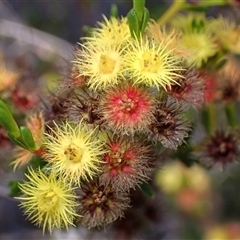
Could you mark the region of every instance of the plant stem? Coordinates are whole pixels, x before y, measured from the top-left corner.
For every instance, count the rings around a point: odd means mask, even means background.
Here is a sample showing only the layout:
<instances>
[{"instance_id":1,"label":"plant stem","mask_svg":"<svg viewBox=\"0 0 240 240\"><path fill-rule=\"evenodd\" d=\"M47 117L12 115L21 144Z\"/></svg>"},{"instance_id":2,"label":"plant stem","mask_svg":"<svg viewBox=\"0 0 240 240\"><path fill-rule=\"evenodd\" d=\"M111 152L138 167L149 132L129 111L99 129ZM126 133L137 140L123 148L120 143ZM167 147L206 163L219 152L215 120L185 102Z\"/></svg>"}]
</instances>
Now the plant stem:
<instances>
[{"instance_id":1,"label":"plant stem","mask_svg":"<svg viewBox=\"0 0 240 240\"><path fill-rule=\"evenodd\" d=\"M164 24L172 18L177 12L181 10L183 5L184 5L185 1L186 0L174 0L173 4L170 7L158 20L157 22L159 26Z\"/></svg>"},{"instance_id":2,"label":"plant stem","mask_svg":"<svg viewBox=\"0 0 240 240\"><path fill-rule=\"evenodd\" d=\"M204 126L207 133L210 134L215 130L216 124L216 113L215 109L216 110L214 105L212 104L208 104L208 105L202 112L202 120L203 126Z\"/></svg>"},{"instance_id":3,"label":"plant stem","mask_svg":"<svg viewBox=\"0 0 240 240\"><path fill-rule=\"evenodd\" d=\"M233 103L231 104L230 104L225 107L225 111L228 122L231 127L235 127L237 124L237 120L236 107L234 103Z\"/></svg>"}]
</instances>

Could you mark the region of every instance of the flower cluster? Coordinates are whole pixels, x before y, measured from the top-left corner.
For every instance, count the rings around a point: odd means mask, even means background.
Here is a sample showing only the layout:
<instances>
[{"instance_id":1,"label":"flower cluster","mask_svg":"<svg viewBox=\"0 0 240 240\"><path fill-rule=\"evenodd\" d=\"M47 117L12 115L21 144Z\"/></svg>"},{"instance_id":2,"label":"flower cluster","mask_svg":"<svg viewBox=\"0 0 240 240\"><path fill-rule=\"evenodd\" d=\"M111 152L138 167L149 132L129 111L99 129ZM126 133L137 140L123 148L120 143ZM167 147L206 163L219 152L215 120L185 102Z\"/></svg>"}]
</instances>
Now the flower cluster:
<instances>
[{"instance_id":1,"label":"flower cluster","mask_svg":"<svg viewBox=\"0 0 240 240\"><path fill-rule=\"evenodd\" d=\"M138 40L131 37L126 18L117 19L104 17L104 22L100 23L98 28L92 29L90 36L84 38L77 52L69 76L64 79L58 95L50 94L49 103L45 102L40 114L34 115L27 124L33 135L34 140L38 146L36 150L26 154L27 149L20 150L17 146L14 163L15 169L28 163L33 155L38 155L45 163L41 170L41 176L55 188L56 181L52 180L54 176L63 182L63 188L72 189L71 193L55 196L51 190L46 189L37 200L31 200L34 190L39 191L46 188L43 181L38 180L37 173L30 169L31 175L27 175L28 181L20 185L23 193L22 205L33 222L46 228L51 232L54 227L60 228L68 223L72 224L74 215L70 216L74 208L78 216L75 221L90 227L98 227L110 223L123 215L124 210L129 206L129 196L130 190L140 186L150 178L154 163L154 146L158 140L167 148L176 149L184 140L190 129L189 120L184 117L184 109L188 108L182 102L178 102L173 94L167 97L167 90L172 91L175 85L180 86L185 77L185 67L181 58L175 54L173 49L162 41L161 43L144 33ZM68 195L71 199L71 212L64 208L60 210L56 204L62 199L62 205L69 203ZM63 225L59 221L54 224L53 218L62 218L62 213L70 220L63 219ZM50 202L46 207L33 208L42 201ZM199 91L193 83L185 95L191 95L190 91ZM190 81L196 76L192 74L186 81ZM43 213L47 209L49 214ZM27 191L29 185L31 190Z\"/></svg>"},{"instance_id":2,"label":"flower cluster","mask_svg":"<svg viewBox=\"0 0 240 240\"><path fill-rule=\"evenodd\" d=\"M184 143L192 130L189 114L191 107L198 109L203 108L211 101L216 102L224 99L226 103L238 97L239 90L235 88L235 82L221 80L230 74L228 69L223 75L218 69L221 64L221 57L227 52L239 53L239 28L222 18L208 20L204 14L177 15L168 26L160 26L153 19L146 24L146 30L138 35L131 31L130 20L124 17L119 18L103 16L103 22L99 22L97 28L92 28L89 35L81 40L67 76L64 76L56 93L51 93L47 100L43 101L36 113L29 114L26 125L31 134L25 129L10 137L18 144L14 151L13 169L26 166L26 180L19 185L22 195L18 197L28 219L45 230L52 232L54 228L66 228L70 225L81 224L89 228L102 227L124 216L124 211L130 207L132 192L147 183L159 162L158 155L161 150L176 151ZM199 156L202 160L206 159L212 164L219 163L223 166L236 160L239 154L238 139L234 134L217 131L202 146ZM19 86L13 90L13 101L20 107L30 108L37 100L25 94ZM17 76L9 73L9 79L14 80ZM209 93L209 86L216 91ZM208 127L212 122L207 118ZM8 80L3 87L8 85Z\"/></svg>"}]
</instances>

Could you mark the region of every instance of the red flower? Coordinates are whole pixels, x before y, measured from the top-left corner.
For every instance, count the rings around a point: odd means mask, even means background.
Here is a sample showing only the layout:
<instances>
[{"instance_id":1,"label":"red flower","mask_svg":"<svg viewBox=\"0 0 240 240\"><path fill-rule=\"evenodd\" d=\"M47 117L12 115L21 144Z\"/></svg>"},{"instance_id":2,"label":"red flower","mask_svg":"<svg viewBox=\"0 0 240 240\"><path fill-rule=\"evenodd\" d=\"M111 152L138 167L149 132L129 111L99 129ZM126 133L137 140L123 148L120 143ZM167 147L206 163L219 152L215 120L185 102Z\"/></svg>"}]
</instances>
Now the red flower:
<instances>
[{"instance_id":1,"label":"red flower","mask_svg":"<svg viewBox=\"0 0 240 240\"><path fill-rule=\"evenodd\" d=\"M102 169L102 174L100 177L100 181L107 186L110 182L116 189L128 190L135 187L139 183L147 179L151 169L150 169L149 165L150 157L150 149L147 144L143 141L130 139L129 137L114 137L111 139L109 139L105 147L107 152L104 156L104 162Z\"/></svg>"},{"instance_id":2,"label":"red flower","mask_svg":"<svg viewBox=\"0 0 240 240\"><path fill-rule=\"evenodd\" d=\"M189 69L185 72L181 72L181 75L185 76L183 77L185 78L180 78L176 81L177 83L170 85L172 86L167 87L167 92L170 94L179 101L183 101L191 105L196 106L200 105L203 103L204 99L204 76L200 75L199 72L193 69Z\"/></svg>"},{"instance_id":3,"label":"red flower","mask_svg":"<svg viewBox=\"0 0 240 240\"><path fill-rule=\"evenodd\" d=\"M154 102L154 98L152 93L144 88L140 86L125 85L127 86L118 86L109 90L110 91L105 92L103 97L101 101L101 106L100 113L105 121L108 127L115 132L120 131L124 133L133 133L139 130L144 130L147 126L153 119Z\"/></svg>"}]
</instances>

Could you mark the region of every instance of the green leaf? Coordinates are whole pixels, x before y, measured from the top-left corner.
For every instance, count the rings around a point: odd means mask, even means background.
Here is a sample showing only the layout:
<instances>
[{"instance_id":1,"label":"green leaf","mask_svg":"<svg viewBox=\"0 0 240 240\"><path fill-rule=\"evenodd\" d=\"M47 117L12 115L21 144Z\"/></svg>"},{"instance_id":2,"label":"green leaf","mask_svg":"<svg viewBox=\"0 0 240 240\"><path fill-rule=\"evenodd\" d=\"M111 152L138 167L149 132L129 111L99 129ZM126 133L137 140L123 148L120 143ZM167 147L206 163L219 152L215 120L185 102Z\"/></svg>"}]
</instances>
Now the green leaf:
<instances>
[{"instance_id":1,"label":"green leaf","mask_svg":"<svg viewBox=\"0 0 240 240\"><path fill-rule=\"evenodd\" d=\"M19 187L19 181L10 181L9 180L8 185L10 188L9 196L12 197L14 197L19 196L21 191Z\"/></svg>"},{"instance_id":2,"label":"green leaf","mask_svg":"<svg viewBox=\"0 0 240 240\"><path fill-rule=\"evenodd\" d=\"M151 198L154 198L155 197L155 193L153 189L148 183L144 182L142 182L140 186L141 189L145 194L146 195Z\"/></svg>"},{"instance_id":3,"label":"green leaf","mask_svg":"<svg viewBox=\"0 0 240 240\"><path fill-rule=\"evenodd\" d=\"M215 68L216 70L220 70L223 66L224 67L227 62L227 59L221 59L220 61L216 63Z\"/></svg>"},{"instance_id":4,"label":"green leaf","mask_svg":"<svg viewBox=\"0 0 240 240\"><path fill-rule=\"evenodd\" d=\"M147 26L150 16L149 12L147 8L144 8L144 12L141 25L141 33L145 33L144 32Z\"/></svg>"},{"instance_id":5,"label":"green leaf","mask_svg":"<svg viewBox=\"0 0 240 240\"><path fill-rule=\"evenodd\" d=\"M135 11L134 9L131 9L128 13L127 15L128 23L130 30L130 31L132 38L139 38L140 34L139 26L139 22Z\"/></svg>"},{"instance_id":6,"label":"green leaf","mask_svg":"<svg viewBox=\"0 0 240 240\"><path fill-rule=\"evenodd\" d=\"M41 157L34 155L31 160L30 162L32 167L36 169L37 168L41 168L41 169L48 163L41 158Z\"/></svg>"},{"instance_id":7,"label":"green leaf","mask_svg":"<svg viewBox=\"0 0 240 240\"><path fill-rule=\"evenodd\" d=\"M144 14L145 0L133 0L133 8L135 12L139 23L143 22L142 21L143 15Z\"/></svg>"},{"instance_id":8,"label":"green leaf","mask_svg":"<svg viewBox=\"0 0 240 240\"><path fill-rule=\"evenodd\" d=\"M11 141L15 144L19 146L28 150L28 146L24 145L26 144L22 142L23 141L19 139L14 136L10 133L8 133L8 136Z\"/></svg>"},{"instance_id":9,"label":"green leaf","mask_svg":"<svg viewBox=\"0 0 240 240\"><path fill-rule=\"evenodd\" d=\"M23 140L25 144L28 148L30 150L35 150L36 146L36 145L31 132L26 126L21 126L20 129L21 137Z\"/></svg>"},{"instance_id":10,"label":"green leaf","mask_svg":"<svg viewBox=\"0 0 240 240\"><path fill-rule=\"evenodd\" d=\"M205 25L205 21L204 23L203 19L200 19L194 18L192 22L192 31L195 33L199 33L203 31L204 31Z\"/></svg>"},{"instance_id":11,"label":"green leaf","mask_svg":"<svg viewBox=\"0 0 240 240\"><path fill-rule=\"evenodd\" d=\"M0 124L10 133L16 137L18 137L20 136L20 132L17 124L12 115L10 111L6 105L1 99L0 101Z\"/></svg>"}]
</instances>

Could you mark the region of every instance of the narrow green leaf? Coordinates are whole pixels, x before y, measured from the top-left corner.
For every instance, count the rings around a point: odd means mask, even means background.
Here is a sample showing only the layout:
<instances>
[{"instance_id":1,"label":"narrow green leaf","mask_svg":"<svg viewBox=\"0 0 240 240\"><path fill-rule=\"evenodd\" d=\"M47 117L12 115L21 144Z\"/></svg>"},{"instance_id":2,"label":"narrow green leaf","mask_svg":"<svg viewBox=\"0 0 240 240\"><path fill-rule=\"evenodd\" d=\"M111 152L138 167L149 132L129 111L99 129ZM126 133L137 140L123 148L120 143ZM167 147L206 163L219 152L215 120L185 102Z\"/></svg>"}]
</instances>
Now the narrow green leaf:
<instances>
[{"instance_id":1,"label":"narrow green leaf","mask_svg":"<svg viewBox=\"0 0 240 240\"><path fill-rule=\"evenodd\" d=\"M12 197L14 197L19 196L21 191L20 190L19 185L19 181L10 181L9 180L8 185L10 188L9 196Z\"/></svg>"},{"instance_id":2,"label":"narrow green leaf","mask_svg":"<svg viewBox=\"0 0 240 240\"><path fill-rule=\"evenodd\" d=\"M15 144L19 146L28 150L28 146L25 145L22 141L18 139L10 133L8 133L8 136L11 141Z\"/></svg>"},{"instance_id":3,"label":"narrow green leaf","mask_svg":"<svg viewBox=\"0 0 240 240\"><path fill-rule=\"evenodd\" d=\"M43 168L47 163L48 162L44 161L43 160L41 157L34 155L31 160L30 162L32 167L35 169L38 168Z\"/></svg>"},{"instance_id":4,"label":"narrow green leaf","mask_svg":"<svg viewBox=\"0 0 240 240\"><path fill-rule=\"evenodd\" d=\"M144 182L142 182L140 186L141 189L148 197L153 198L155 197L155 194L153 189L148 183Z\"/></svg>"},{"instance_id":5,"label":"narrow green leaf","mask_svg":"<svg viewBox=\"0 0 240 240\"><path fill-rule=\"evenodd\" d=\"M144 32L147 26L150 16L149 12L147 8L144 8L144 12L141 25L141 33L145 33Z\"/></svg>"},{"instance_id":6,"label":"narrow green leaf","mask_svg":"<svg viewBox=\"0 0 240 240\"><path fill-rule=\"evenodd\" d=\"M8 109L6 110L4 106L1 103L0 110L0 124L10 133L16 137L19 137L20 135L19 129L18 126L9 110Z\"/></svg>"},{"instance_id":7,"label":"narrow green leaf","mask_svg":"<svg viewBox=\"0 0 240 240\"><path fill-rule=\"evenodd\" d=\"M128 23L130 30L131 36L134 38L139 38L140 34L139 25L138 19L136 13L134 9L131 9L127 15Z\"/></svg>"},{"instance_id":8,"label":"narrow green leaf","mask_svg":"<svg viewBox=\"0 0 240 240\"><path fill-rule=\"evenodd\" d=\"M143 22L142 21L143 15L144 14L145 0L133 0L133 9L134 9L139 23Z\"/></svg>"},{"instance_id":9,"label":"narrow green leaf","mask_svg":"<svg viewBox=\"0 0 240 240\"><path fill-rule=\"evenodd\" d=\"M227 59L224 59L220 60L220 61L216 63L215 68L216 70L220 70L223 66L224 67L227 62Z\"/></svg>"},{"instance_id":10,"label":"narrow green leaf","mask_svg":"<svg viewBox=\"0 0 240 240\"><path fill-rule=\"evenodd\" d=\"M30 150L34 150L36 146L36 145L31 132L26 126L21 126L20 129L21 136L24 142L28 148Z\"/></svg>"}]
</instances>

